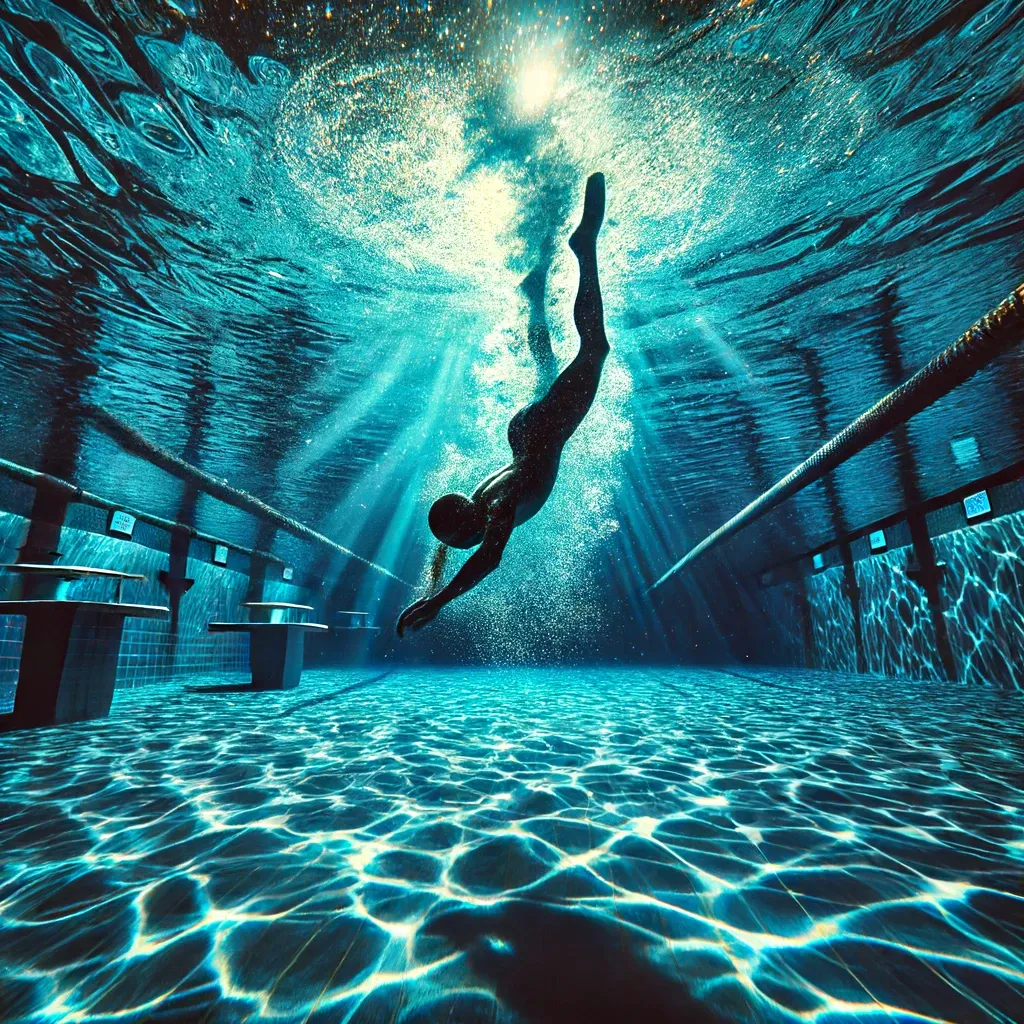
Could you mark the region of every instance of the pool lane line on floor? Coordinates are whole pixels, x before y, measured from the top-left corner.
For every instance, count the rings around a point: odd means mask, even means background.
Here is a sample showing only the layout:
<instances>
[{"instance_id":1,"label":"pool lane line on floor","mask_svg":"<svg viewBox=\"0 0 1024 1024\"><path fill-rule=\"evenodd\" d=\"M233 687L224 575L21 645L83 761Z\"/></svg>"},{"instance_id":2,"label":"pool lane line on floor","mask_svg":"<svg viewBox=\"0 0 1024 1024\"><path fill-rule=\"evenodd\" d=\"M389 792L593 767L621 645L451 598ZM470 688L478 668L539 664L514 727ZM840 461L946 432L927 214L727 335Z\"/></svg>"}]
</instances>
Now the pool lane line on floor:
<instances>
[{"instance_id":1,"label":"pool lane line on floor","mask_svg":"<svg viewBox=\"0 0 1024 1024\"><path fill-rule=\"evenodd\" d=\"M750 682L755 682L762 685L775 686L776 684L768 680L754 676L742 673L729 669L716 668L711 670L715 672Z\"/></svg>"},{"instance_id":2,"label":"pool lane line on floor","mask_svg":"<svg viewBox=\"0 0 1024 1024\"><path fill-rule=\"evenodd\" d=\"M716 674L728 676L735 679L739 679L748 682L753 682L766 686L775 687L777 684L765 679L741 673L726 669L714 668L705 668L701 670ZM663 680L661 685L677 692L689 694L684 688L675 683Z\"/></svg>"},{"instance_id":3,"label":"pool lane line on floor","mask_svg":"<svg viewBox=\"0 0 1024 1024\"><path fill-rule=\"evenodd\" d=\"M281 713L287 715L304 708L328 701L345 694L379 682L391 674L392 669L381 674L355 683L334 692L293 705ZM185 692L193 694L223 694L246 693L272 693L281 691L255 689L251 683L241 683L237 684L221 684L208 686L186 687Z\"/></svg>"},{"instance_id":4,"label":"pool lane line on floor","mask_svg":"<svg viewBox=\"0 0 1024 1024\"><path fill-rule=\"evenodd\" d=\"M274 692L272 691L255 690L251 682L246 683L228 684L218 684L214 685L185 687L185 692L191 694L223 694L253 692Z\"/></svg>"},{"instance_id":5,"label":"pool lane line on floor","mask_svg":"<svg viewBox=\"0 0 1024 1024\"><path fill-rule=\"evenodd\" d=\"M392 674L393 670L388 670L375 676L359 681L334 692L295 704L283 711L280 717L284 717L305 709L324 703L360 689L379 683Z\"/></svg>"}]
</instances>

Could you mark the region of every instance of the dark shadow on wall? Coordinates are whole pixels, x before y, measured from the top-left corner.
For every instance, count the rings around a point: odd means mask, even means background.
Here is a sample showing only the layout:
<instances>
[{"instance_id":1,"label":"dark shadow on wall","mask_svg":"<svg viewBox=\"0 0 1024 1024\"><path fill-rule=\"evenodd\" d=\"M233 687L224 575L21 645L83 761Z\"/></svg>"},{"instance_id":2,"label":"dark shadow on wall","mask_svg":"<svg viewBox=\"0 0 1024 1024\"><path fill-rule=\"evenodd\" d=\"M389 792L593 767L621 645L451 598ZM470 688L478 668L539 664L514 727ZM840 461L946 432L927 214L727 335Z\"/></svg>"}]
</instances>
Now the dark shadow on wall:
<instances>
[{"instance_id":1,"label":"dark shadow on wall","mask_svg":"<svg viewBox=\"0 0 1024 1024\"><path fill-rule=\"evenodd\" d=\"M49 419L38 460L38 468L43 472L68 481L75 481L84 429L83 401L98 370L95 349L102 325L96 296L97 274L91 266L68 271L65 283L66 293L63 297L53 294L49 306L39 311L41 333L46 337L52 364L48 366L41 401L42 409L49 407ZM60 537L69 502L67 494L40 486L36 491L27 531L17 561L51 563L57 561Z\"/></svg>"},{"instance_id":2,"label":"dark shadow on wall","mask_svg":"<svg viewBox=\"0 0 1024 1024\"><path fill-rule=\"evenodd\" d=\"M639 931L589 914L548 904L512 900L487 909L458 909L440 913L426 922L420 935L442 939L465 953L469 970L493 991L497 999L528 1024L562 1024L573 1021L608 1024L632 1021L659 1024L724 1024L725 1019L697 1001L690 993L684 978L670 976L653 964L648 956L651 946Z\"/></svg>"},{"instance_id":3,"label":"dark shadow on wall","mask_svg":"<svg viewBox=\"0 0 1024 1024\"><path fill-rule=\"evenodd\" d=\"M827 393L825 369L819 352L813 348L791 345L790 349L800 361L805 371L808 392L817 430L817 445L824 445L832 436L830 400ZM852 611L857 673L866 673L866 664L859 590L850 545L844 542L839 549L843 571L843 591ZM851 531L840 494L835 473L830 473L822 478L821 484L834 538L844 537Z\"/></svg>"},{"instance_id":4,"label":"dark shadow on wall","mask_svg":"<svg viewBox=\"0 0 1024 1024\"><path fill-rule=\"evenodd\" d=\"M907 516L918 572L915 582L924 590L935 636L938 655L945 677L950 680L957 679L957 669L943 612L942 575L923 513L916 512ZM896 282L890 281L884 285L875 302L876 331L886 387L892 391L912 375L903 358L903 346L897 326L902 311ZM896 454L896 468L905 508L912 509L925 500L925 490L908 423L895 426L890 435Z\"/></svg>"}]
</instances>

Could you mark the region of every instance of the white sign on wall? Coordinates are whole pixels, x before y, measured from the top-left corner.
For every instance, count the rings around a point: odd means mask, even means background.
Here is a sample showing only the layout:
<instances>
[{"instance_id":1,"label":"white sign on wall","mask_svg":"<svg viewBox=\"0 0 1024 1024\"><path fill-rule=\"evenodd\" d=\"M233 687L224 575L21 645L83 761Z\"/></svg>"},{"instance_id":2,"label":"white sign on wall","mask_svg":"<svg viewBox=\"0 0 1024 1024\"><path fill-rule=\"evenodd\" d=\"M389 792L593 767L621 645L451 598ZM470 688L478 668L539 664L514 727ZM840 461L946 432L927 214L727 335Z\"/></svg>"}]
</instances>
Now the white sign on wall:
<instances>
[{"instance_id":1,"label":"white sign on wall","mask_svg":"<svg viewBox=\"0 0 1024 1024\"><path fill-rule=\"evenodd\" d=\"M112 512L108 523L108 533L129 539L133 538L132 537L136 521L135 517L121 510Z\"/></svg>"},{"instance_id":2,"label":"white sign on wall","mask_svg":"<svg viewBox=\"0 0 1024 1024\"><path fill-rule=\"evenodd\" d=\"M886 536L883 530L878 530L873 532L869 536L869 544L872 552L877 552L884 551L887 546Z\"/></svg>"},{"instance_id":3,"label":"white sign on wall","mask_svg":"<svg viewBox=\"0 0 1024 1024\"><path fill-rule=\"evenodd\" d=\"M282 571L282 579L285 581L291 581L294 575L292 567L284 567Z\"/></svg>"},{"instance_id":4,"label":"white sign on wall","mask_svg":"<svg viewBox=\"0 0 1024 1024\"><path fill-rule=\"evenodd\" d=\"M226 567L228 560L228 549L226 545L218 544L214 546L213 559L214 564Z\"/></svg>"},{"instance_id":5,"label":"white sign on wall","mask_svg":"<svg viewBox=\"0 0 1024 1024\"><path fill-rule=\"evenodd\" d=\"M963 502L966 517L969 521L989 514L992 510L989 498L987 491L982 490L965 498Z\"/></svg>"}]
</instances>

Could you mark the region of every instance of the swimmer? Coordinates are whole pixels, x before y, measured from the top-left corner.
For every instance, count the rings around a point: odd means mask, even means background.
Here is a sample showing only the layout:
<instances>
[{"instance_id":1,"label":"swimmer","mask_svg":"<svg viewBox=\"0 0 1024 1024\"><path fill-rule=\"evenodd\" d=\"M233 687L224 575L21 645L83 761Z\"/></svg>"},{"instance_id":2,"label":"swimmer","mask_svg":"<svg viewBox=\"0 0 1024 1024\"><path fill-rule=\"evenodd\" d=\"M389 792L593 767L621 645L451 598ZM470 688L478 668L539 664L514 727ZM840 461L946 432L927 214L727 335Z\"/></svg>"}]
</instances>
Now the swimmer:
<instances>
[{"instance_id":1,"label":"swimmer","mask_svg":"<svg viewBox=\"0 0 1024 1024\"><path fill-rule=\"evenodd\" d=\"M577 355L542 398L516 413L509 425L508 436L513 462L487 477L470 496L452 493L439 498L430 508L428 526L442 545L466 549L478 547L449 584L434 595L416 602L404 611L396 624L399 637L407 630L418 630L435 618L442 607L476 586L498 566L512 530L538 513L551 493L557 477L562 450L592 406L609 349L605 331L595 243L603 221L605 204L605 178L600 172L587 179L582 220L568 242L579 262L580 282L573 315L581 344Z\"/></svg>"}]
</instances>

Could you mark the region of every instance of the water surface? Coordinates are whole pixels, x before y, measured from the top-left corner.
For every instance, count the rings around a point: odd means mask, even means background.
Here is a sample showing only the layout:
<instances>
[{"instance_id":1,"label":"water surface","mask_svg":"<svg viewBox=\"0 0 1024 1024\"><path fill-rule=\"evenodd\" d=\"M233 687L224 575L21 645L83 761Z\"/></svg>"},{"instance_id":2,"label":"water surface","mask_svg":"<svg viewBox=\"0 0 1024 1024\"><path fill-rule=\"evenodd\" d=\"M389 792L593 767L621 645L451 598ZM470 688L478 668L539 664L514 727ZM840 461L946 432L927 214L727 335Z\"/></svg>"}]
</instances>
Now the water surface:
<instances>
[{"instance_id":1,"label":"water surface","mask_svg":"<svg viewBox=\"0 0 1024 1024\"><path fill-rule=\"evenodd\" d=\"M417 579L430 555L424 510L445 487L467 488L507 459L506 422L537 387L518 280L539 261L552 260L548 302L556 355L571 356L574 266L562 242L578 213L582 179L597 167L608 173L611 205L600 251L614 353L595 409L568 450L558 488L542 519L519 534L500 582L459 606L470 632L541 595L543 629L526 646L571 650L579 627L564 610L570 596L599 591L580 611L594 637L610 626L610 594L633 598L680 554L998 303L1021 278L1022 148L1019 5L1001 0L898 3L744 2L711 10L699 4L404 6L252 4L227 16L201 6L124 6L101 15L85 4L6 0L0 6L0 178L5 454L168 517L180 512L180 484L122 454L90 426L86 405L101 404L174 452L246 488L408 578ZM730 547L729 570L751 571L1021 458L1020 367L1014 356L873 449ZM213 501L199 502L199 527L253 544L256 525ZM362 600L404 601L376 576L363 586ZM958 463L949 442L975 435L978 455ZM523 638L495 635L489 654L507 657Z\"/></svg>"}]
</instances>

